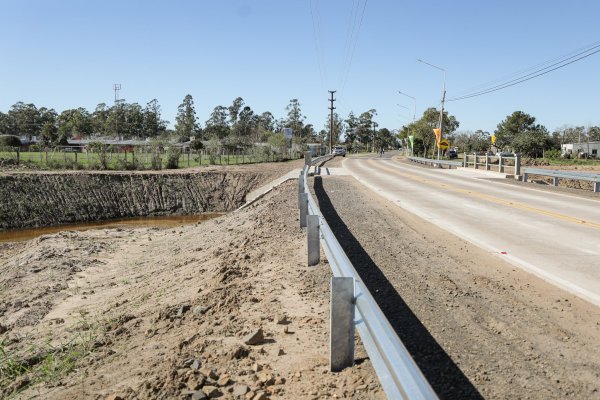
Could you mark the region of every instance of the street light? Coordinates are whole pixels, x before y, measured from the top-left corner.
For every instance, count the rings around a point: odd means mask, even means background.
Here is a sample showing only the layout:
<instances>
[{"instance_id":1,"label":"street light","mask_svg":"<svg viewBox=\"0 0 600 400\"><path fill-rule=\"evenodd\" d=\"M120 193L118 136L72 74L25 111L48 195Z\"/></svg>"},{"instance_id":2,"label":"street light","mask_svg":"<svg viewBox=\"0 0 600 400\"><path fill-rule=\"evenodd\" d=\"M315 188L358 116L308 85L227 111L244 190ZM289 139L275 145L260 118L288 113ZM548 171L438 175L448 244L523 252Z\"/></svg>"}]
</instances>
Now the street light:
<instances>
[{"instance_id":1,"label":"street light","mask_svg":"<svg viewBox=\"0 0 600 400\"><path fill-rule=\"evenodd\" d=\"M406 96L412 99L413 99L414 104L413 115L413 122L415 121L416 111L416 98L400 91L398 89L398 93L402 95Z\"/></svg>"},{"instance_id":2,"label":"street light","mask_svg":"<svg viewBox=\"0 0 600 400\"><path fill-rule=\"evenodd\" d=\"M408 136L410 136L410 109L407 107L399 104L395 104L398 106L404 108L408 110L408 114L409 118L408 119L408 127L407 125L408 132ZM407 145L405 151L405 152L408 157L408 145ZM413 112L413 123L415 118L414 115L415 115ZM408 142L409 138L407 136L407 144Z\"/></svg>"},{"instance_id":3,"label":"street light","mask_svg":"<svg viewBox=\"0 0 600 400\"><path fill-rule=\"evenodd\" d=\"M441 108L439 122L440 136L440 140L443 136L443 116L445 97L446 89L445 91L446 74L446 70L440 67L424 61L420 59L416 60L418 61L425 64L437 69L443 72L443 82L442 93ZM438 149L437 159L439 160L440 158L440 151L439 144L437 145Z\"/></svg>"}]
</instances>

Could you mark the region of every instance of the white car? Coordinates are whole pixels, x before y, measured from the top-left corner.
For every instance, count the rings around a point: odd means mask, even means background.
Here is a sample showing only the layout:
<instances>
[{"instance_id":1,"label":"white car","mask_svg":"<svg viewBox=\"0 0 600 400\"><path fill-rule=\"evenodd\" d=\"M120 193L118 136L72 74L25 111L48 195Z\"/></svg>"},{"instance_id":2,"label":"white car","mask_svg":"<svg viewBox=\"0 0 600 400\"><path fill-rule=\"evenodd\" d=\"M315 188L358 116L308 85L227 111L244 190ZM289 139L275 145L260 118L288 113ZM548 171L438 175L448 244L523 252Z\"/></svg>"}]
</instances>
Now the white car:
<instances>
[{"instance_id":1,"label":"white car","mask_svg":"<svg viewBox=\"0 0 600 400\"><path fill-rule=\"evenodd\" d=\"M332 151L332 155L337 156L341 156L345 157L346 153L346 149L340 146L335 146Z\"/></svg>"}]
</instances>

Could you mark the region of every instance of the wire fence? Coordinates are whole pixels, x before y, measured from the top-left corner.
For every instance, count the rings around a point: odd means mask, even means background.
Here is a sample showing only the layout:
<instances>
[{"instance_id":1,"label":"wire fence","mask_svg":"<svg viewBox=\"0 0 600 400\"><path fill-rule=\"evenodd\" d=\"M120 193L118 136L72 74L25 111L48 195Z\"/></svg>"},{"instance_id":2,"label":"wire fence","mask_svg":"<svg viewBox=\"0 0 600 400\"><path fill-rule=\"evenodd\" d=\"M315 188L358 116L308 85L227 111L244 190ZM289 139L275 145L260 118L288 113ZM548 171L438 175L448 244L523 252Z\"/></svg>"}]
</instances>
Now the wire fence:
<instances>
[{"instance_id":1,"label":"wire fence","mask_svg":"<svg viewBox=\"0 0 600 400\"><path fill-rule=\"evenodd\" d=\"M109 148L92 151L84 147L61 147L37 149L26 149L11 147L0 147L0 166L21 165L37 169L78 169L101 170L149 170L172 169L216 165L231 165L282 161L300 158L303 153L289 149L274 149L269 146L257 146L241 149L213 149L193 150L189 148L157 148L141 146L127 149Z\"/></svg>"}]
</instances>

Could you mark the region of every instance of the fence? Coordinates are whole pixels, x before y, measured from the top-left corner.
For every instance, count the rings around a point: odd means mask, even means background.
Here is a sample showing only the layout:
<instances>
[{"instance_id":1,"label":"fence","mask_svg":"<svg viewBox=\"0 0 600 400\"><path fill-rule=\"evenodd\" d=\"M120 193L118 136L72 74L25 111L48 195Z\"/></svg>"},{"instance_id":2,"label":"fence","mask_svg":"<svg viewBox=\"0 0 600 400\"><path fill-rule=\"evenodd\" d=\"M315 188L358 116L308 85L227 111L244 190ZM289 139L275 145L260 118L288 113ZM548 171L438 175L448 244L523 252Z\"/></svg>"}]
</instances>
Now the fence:
<instances>
[{"instance_id":1,"label":"fence","mask_svg":"<svg viewBox=\"0 0 600 400\"><path fill-rule=\"evenodd\" d=\"M125 150L114 148L103 151L93 151L87 150L83 147L62 147L33 150L26 150L18 148L0 147L0 166L8 164L18 165L24 164L43 169L108 169L112 170L153 169L191 167L214 165L232 165L286 160L299 158L301 153L289 149L284 152L273 151L269 146L243 149L221 149L217 151L183 149L179 148L158 150L149 146L139 146Z\"/></svg>"},{"instance_id":2,"label":"fence","mask_svg":"<svg viewBox=\"0 0 600 400\"><path fill-rule=\"evenodd\" d=\"M437 399L437 396L398 337L383 313L362 281L328 225L309 190L308 183L308 173L311 165L315 165L316 174L321 170L317 164L325 158L321 157L311 161L309 154L305 154L305 166L299 177L298 198L300 213L300 227L307 227L308 265L315 265L319 262L321 242L334 276L331 282L330 339L330 369L335 372L354 364L354 328L358 330L365 348L386 394L391 399Z\"/></svg>"}]
</instances>

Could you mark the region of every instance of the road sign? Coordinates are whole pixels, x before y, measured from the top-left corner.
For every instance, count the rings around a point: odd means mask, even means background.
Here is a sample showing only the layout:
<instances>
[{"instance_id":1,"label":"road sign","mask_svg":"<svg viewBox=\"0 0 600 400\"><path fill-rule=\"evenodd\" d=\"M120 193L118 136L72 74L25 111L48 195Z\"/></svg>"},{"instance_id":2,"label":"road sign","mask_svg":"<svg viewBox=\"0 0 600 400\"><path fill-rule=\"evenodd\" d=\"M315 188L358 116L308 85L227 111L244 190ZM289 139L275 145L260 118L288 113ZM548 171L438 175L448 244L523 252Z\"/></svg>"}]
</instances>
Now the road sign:
<instances>
[{"instance_id":1,"label":"road sign","mask_svg":"<svg viewBox=\"0 0 600 400\"><path fill-rule=\"evenodd\" d=\"M448 149L449 145L449 141L448 143L447 139L442 139L439 143L439 148L443 150L444 150Z\"/></svg>"}]
</instances>

